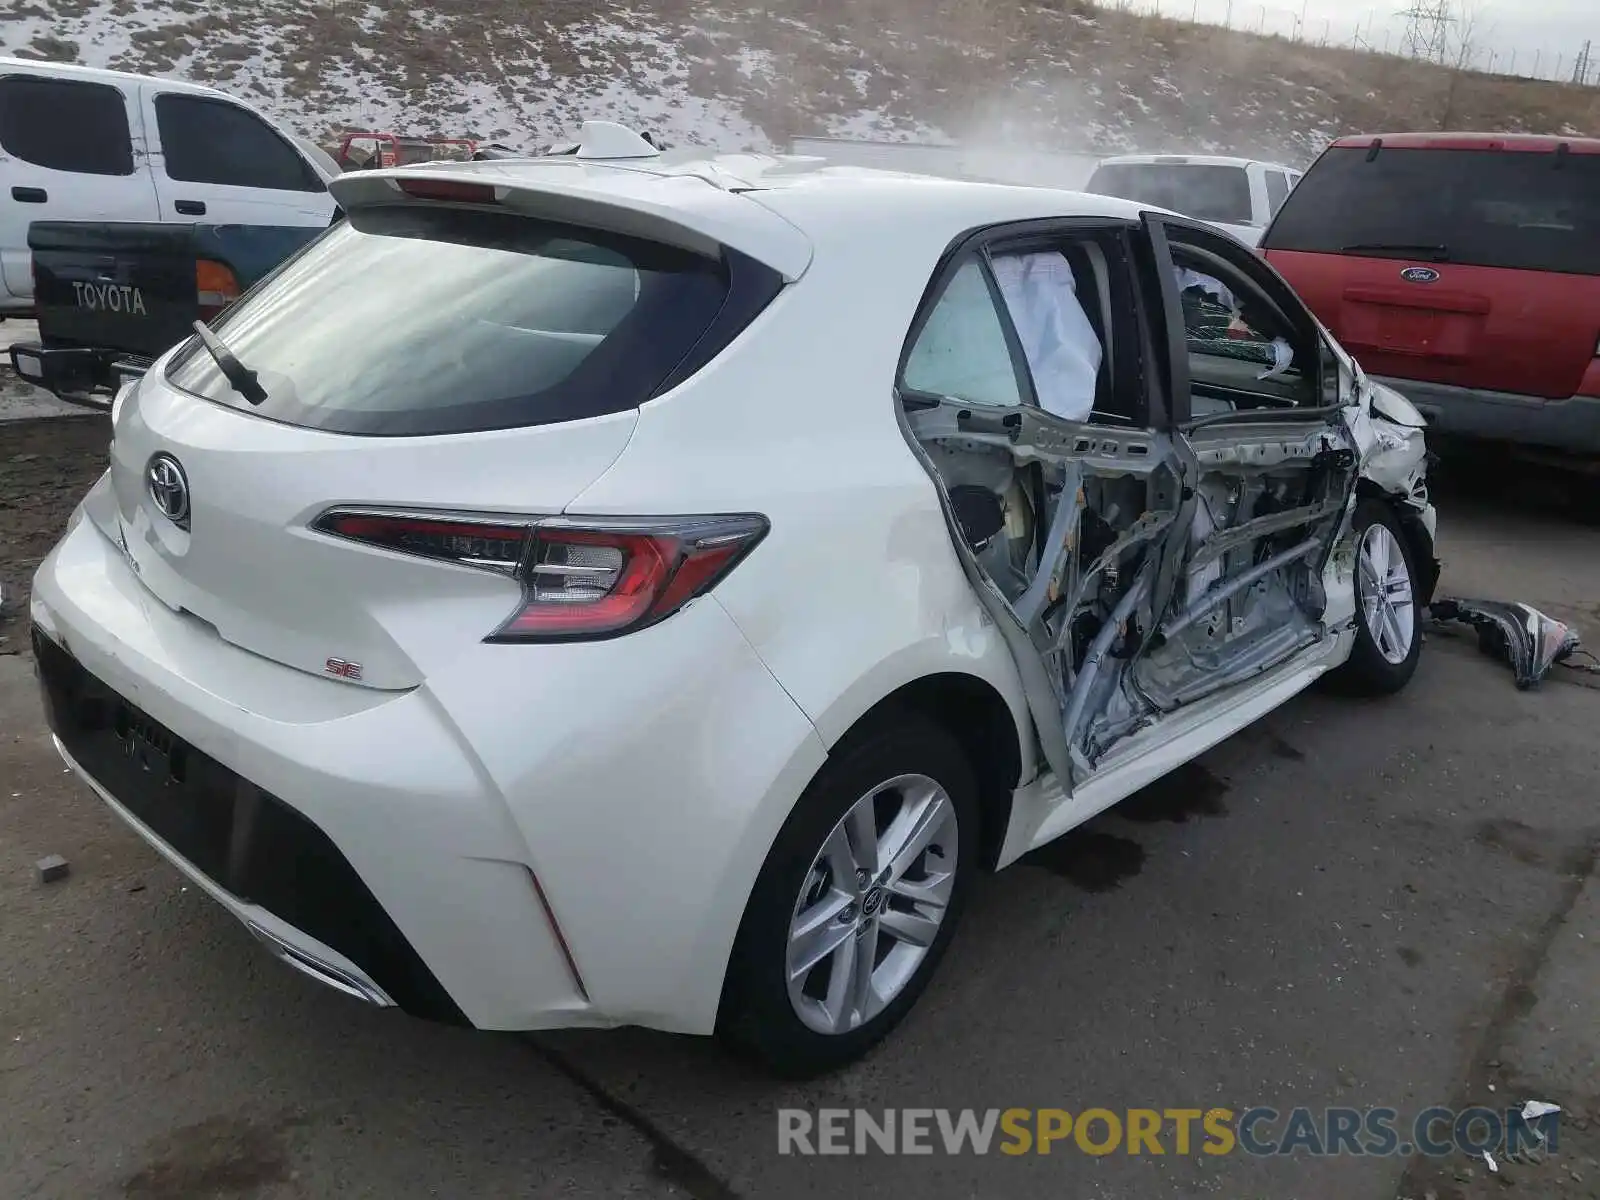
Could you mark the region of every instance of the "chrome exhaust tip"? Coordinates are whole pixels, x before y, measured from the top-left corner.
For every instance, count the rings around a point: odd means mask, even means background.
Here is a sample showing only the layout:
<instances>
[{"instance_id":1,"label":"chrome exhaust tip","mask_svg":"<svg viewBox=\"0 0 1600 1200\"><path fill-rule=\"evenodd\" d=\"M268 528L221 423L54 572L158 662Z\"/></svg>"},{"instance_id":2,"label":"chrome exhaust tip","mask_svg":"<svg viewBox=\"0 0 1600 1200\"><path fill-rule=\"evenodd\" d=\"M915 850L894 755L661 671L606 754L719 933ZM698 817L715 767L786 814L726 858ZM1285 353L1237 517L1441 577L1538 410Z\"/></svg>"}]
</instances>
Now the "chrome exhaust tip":
<instances>
[{"instance_id":1,"label":"chrome exhaust tip","mask_svg":"<svg viewBox=\"0 0 1600 1200\"><path fill-rule=\"evenodd\" d=\"M247 929L279 959L304 974L333 989L377 1007L396 1007L395 1002L377 986L340 968L325 962L302 950L253 922L246 921Z\"/></svg>"}]
</instances>

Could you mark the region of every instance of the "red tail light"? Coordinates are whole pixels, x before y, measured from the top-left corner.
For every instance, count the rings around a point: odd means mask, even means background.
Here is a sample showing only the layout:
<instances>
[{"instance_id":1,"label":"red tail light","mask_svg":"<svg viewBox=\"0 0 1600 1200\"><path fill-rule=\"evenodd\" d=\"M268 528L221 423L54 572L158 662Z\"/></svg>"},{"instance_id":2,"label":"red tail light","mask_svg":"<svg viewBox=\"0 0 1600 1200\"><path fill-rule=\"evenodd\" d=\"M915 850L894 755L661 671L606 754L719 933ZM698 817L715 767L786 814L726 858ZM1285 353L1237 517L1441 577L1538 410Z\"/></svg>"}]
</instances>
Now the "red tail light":
<instances>
[{"instance_id":1,"label":"red tail light","mask_svg":"<svg viewBox=\"0 0 1600 1200\"><path fill-rule=\"evenodd\" d=\"M241 289L236 276L227 265L210 260L198 259L196 263L197 306L202 319L208 320L217 315L240 297Z\"/></svg>"},{"instance_id":2,"label":"red tail light","mask_svg":"<svg viewBox=\"0 0 1600 1200\"><path fill-rule=\"evenodd\" d=\"M408 178L395 181L402 192L415 198L445 202L492 204L497 203L496 189L491 185L447 180Z\"/></svg>"},{"instance_id":3,"label":"red tail light","mask_svg":"<svg viewBox=\"0 0 1600 1200\"><path fill-rule=\"evenodd\" d=\"M525 520L337 508L324 513L311 526L318 531L391 551L508 575L522 584L523 601L487 641L563 641L607 638L633 632L665 619L719 582L764 537L769 525L759 514L627 520L554 518Z\"/></svg>"}]
</instances>

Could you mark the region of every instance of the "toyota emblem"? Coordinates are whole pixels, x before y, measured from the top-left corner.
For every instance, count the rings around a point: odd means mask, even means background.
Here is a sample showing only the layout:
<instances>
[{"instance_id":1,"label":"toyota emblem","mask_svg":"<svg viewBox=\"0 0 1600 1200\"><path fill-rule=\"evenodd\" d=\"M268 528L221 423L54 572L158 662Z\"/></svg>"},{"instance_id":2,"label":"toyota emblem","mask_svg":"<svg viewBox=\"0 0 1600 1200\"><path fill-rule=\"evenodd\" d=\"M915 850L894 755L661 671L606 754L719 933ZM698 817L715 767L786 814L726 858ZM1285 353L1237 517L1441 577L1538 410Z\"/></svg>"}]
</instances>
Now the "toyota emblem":
<instances>
[{"instance_id":1,"label":"toyota emblem","mask_svg":"<svg viewBox=\"0 0 1600 1200\"><path fill-rule=\"evenodd\" d=\"M152 457L145 473L149 493L158 511L180 529L188 529L190 514L190 495L188 481L181 465L169 454L161 453Z\"/></svg>"}]
</instances>

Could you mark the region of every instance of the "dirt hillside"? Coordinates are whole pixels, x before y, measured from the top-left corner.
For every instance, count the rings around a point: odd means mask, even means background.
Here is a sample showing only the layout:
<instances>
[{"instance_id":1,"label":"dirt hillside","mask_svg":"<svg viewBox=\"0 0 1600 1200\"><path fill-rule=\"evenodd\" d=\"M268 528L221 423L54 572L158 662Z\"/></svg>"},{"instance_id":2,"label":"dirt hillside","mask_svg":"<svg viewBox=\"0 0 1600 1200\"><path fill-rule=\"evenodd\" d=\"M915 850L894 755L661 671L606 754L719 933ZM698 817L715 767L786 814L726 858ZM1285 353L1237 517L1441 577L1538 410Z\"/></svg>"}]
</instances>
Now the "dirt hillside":
<instances>
[{"instance_id":1,"label":"dirt hillside","mask_svg":"<svg viewBox=\"0 0 1600 1200\"><path fill-rule=\"evenodd\" d=\"M342 0L11 0L0 21L5 52L193 78L240 93L307 135L350 125L498 137L531 147L569 135L585 116L603 116L642 124L666 139L759 148L801 133L890 139L1010 135L1034 145L1084 149L1261 153L1303 161L1341 131L1441 127L1586 133L1600 131L1600 90L1474 74L1458 76L1427 64L1104 10L1078 0L777 0L765 10L696 0L420 0L406 7Z\"/></svg>"}]
</instances>

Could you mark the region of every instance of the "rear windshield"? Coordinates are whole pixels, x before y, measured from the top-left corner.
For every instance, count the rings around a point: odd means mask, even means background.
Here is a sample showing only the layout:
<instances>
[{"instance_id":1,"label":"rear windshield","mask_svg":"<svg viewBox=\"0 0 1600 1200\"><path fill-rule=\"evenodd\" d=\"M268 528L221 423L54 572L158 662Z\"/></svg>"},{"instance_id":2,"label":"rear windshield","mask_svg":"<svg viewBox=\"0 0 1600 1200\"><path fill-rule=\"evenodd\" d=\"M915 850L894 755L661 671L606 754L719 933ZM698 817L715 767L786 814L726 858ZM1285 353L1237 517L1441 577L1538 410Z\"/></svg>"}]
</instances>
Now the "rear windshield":
<instances>
[{"instance_id":1,"label":"rear windshield","mask_svg":"<svg viewBox=\"0 0 1600 1200\"><path fill-rule=\"evenodd\" d=\"M1165 209L1203 221L1227 224L1249 224L1253 219L1248 175L1244 167L1206 164L1141 163L1137 164L1106 164L1097 168L1088 185L1089 192L1118 197Z\"/></svg>"},{"instance_id":2,"label":"rear windshield","mask_svg":"<svg viewBox=\"0 0 1600 1200\"><path fill-rule=\"evenodd\" d=\"M1334 148L1325 153L1294 189L1264 240L1264 249L1391 257L1550 272L1600 274L1600 155L1529 152L1383 148L1369 162L1366 148Z\"/></svg>"},{"instance_id":3,"label":"rear windshield","mask_svg":"<svg viewBox=\"0 0 1600 1200\"><path fill-rule=\"evenodd\" d=\"M268 399L253 407L233 389L196 339L174 358L167 377L177 387L282 422L349 434L414 435L469 432L575 420L638 407L673 371L711 325L729 292L723 265L679 249L509 214L434 207L398 206L357 212L336 225L213 325L242 365L256 373Z\"/></svg>"}]
</instances>

